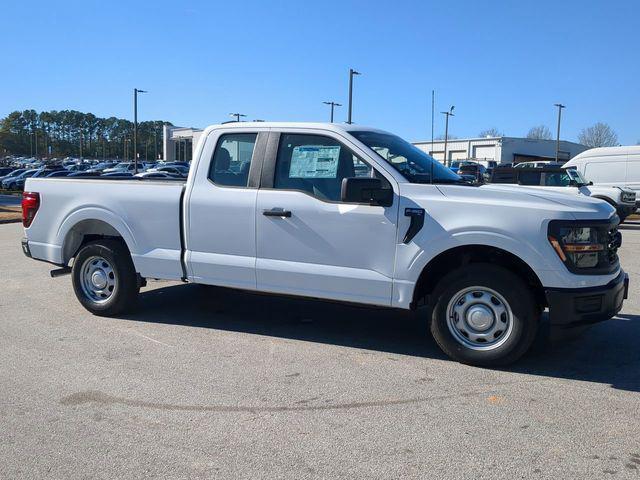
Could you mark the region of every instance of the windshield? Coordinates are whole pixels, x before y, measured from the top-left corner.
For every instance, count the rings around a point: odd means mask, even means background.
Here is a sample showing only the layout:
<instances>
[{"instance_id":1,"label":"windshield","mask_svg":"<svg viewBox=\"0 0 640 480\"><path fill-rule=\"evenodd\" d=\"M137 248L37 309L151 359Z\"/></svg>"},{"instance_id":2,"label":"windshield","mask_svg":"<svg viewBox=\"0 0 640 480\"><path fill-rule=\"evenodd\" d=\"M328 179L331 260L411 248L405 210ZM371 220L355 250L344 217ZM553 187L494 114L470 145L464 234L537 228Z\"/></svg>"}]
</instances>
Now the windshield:
<instances>
[{"instance_id":1,"label":"windshield","mask_svg":"<svg viewBox=\"0 0 640 480\"><path fill-rule=\"evenodd\" d=\"M467 183L462 178L421 150L397 136L389 134L369 131L348 132L375 152L385 161L412 183Z\"/></svg>"},{"instance_id":2,"label":"windshield","mask_svg":"<svg viewBox=\"0 0 640 480\"><path fill-rule=\"evenodd\" d=\"M570 168L566 169L566 171L571 180L572 180L579 186L586 185L590 184L589 183L586 179L579 171L574 168Z\"/></svg>"}]
</instances>

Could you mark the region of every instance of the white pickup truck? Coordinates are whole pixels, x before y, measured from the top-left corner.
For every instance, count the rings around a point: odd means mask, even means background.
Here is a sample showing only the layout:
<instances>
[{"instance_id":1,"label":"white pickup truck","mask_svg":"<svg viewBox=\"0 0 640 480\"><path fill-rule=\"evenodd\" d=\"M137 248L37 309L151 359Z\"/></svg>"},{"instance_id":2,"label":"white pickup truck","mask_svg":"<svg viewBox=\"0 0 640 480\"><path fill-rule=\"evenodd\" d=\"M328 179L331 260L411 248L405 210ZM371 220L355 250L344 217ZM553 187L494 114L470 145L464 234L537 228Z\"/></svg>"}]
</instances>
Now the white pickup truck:
<instances>
[{"instance_id":1,"label":"white pickup truck","mask_svg":"<svg viewBox=\"0 0 640 480\"><path fill-rule=\"evenodd\" d=\"M621 308L628 289L628 277L621 268L616 253L621 241L615 209L601 201L518 187L470 184L401 138L379 130L351 125L259 122L218 125L207 128L199 141L187 182L170 180L65 178L28 179L23 199L24 251L27 256L61 266L52 274L71 273L75 292L82 305L96 315L114 316L132 307L144 279L168 279L279 294L295 295L401 309L420 308L438 345L452 358L470 364L492 366L513 362L531 346L543 311L548 308L551 325L567 328L612 318Z\"/></svg>"},{"instance_id":2,"label":"white pickup truck","mask_svg":"<svg viewBox=\"0 0 640 480\"><path fill-rule=\"evenodd\" d=\"M584 178L582 174L576 169L571 167L567 168L562 166L547 166L527 168L518 165L514 168L498 168L493 170L491 183L514 184L574 195L587 196L605 201L615 208L621 223L630 215L636 211L636 192L630 188L616 186L596 185Z\"/></svg>"}]
</instances>

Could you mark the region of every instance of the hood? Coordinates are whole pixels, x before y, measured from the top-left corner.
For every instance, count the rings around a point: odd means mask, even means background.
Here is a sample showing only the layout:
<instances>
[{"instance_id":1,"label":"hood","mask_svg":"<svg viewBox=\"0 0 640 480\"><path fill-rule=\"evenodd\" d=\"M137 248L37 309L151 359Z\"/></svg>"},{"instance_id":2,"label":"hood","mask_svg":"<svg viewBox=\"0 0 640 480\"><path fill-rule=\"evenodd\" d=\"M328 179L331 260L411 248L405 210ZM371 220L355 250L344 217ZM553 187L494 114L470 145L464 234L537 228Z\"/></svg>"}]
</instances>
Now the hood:
<instances>
[{"instance_id":1,"label":"hood","mask_svg":"<svg viewBox=\"0 0 640 480\"><path fill-rule=\"evenodd\" d=\"M579 220L589 220L608 219L615 213L615 209L605 202L585 196L573 196L562 193L547 191L519 186L497 185L485 185L478 187L455 185L438 185L439 191L449 199L469 203L471 208L475 205L481 204L487 206L495 205L501 207L520 207L518 208L549 211L549 218L571 218Z\"/></svg>"}]
</instances>

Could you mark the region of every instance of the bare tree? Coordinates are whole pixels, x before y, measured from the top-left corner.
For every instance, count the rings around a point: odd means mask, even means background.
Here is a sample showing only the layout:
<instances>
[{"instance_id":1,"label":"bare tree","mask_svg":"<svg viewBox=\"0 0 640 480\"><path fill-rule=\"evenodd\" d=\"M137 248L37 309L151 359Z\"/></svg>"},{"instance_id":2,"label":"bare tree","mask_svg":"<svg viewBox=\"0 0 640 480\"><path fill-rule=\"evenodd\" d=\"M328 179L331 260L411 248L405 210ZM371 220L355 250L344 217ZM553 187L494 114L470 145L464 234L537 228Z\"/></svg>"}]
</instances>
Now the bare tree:
<instances>
[{"instance_id":1,"label":"bare tree","mask_svg":"<svg viewBox=\"0 0 640 480\"><path fill-rule=\"evenodd\" d=\"M483 138L488 137L502 137L503 133L499 131L496 127L493 127L486 129L479 132L478 136Z\"/></svg>"},{"instance_id":2,"label":"bare tree","mask_svg":"<svg viewBox=\"0 0 640 480\"><path fill-rule=\"evenodd\" d=\"M552 136L551 132L547 126L543 125L539 125L531 128L527 133L526 138L531 139L551 140Z\"/></svg>"},{"instance_id":3,"label":"bare tree","mask_svg":"<svg viewBox=\"0 0 640 480\"><path fill-rule=\"evenodd\" d=\"M609 125L605 123L599 122L592 126L584 129L583 129L578 136L579 143L592 148L597 147L605 147L618 145L618 139L617 135Z\"/></svg>"}]
</instances>

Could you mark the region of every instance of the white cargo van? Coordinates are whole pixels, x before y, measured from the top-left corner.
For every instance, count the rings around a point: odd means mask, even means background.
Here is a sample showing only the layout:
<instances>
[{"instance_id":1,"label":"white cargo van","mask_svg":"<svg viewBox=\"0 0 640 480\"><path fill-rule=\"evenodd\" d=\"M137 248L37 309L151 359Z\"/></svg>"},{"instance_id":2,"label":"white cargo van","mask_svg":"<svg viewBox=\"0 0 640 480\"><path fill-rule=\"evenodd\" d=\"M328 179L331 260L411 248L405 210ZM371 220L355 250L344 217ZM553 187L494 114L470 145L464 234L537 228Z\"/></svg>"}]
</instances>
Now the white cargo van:
<instances>
[{"instance_id":1,"label":"white cargo van","mask_svg":"<svg viewBox=\"0 0 640 480\"><path fill-rule=\"evenodd\" d=\"M640 146L621 146L615 147L594 148L581 153L565 164L564 167L575 167L587 180L591 181L596 185L603 185L619 187L627 187L638 192L640 188Z\"/></svg>"}]
</instances>

